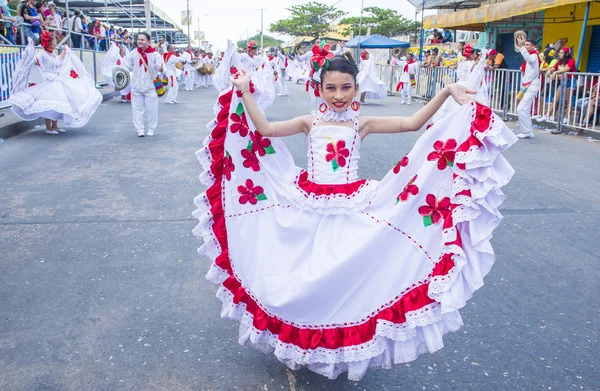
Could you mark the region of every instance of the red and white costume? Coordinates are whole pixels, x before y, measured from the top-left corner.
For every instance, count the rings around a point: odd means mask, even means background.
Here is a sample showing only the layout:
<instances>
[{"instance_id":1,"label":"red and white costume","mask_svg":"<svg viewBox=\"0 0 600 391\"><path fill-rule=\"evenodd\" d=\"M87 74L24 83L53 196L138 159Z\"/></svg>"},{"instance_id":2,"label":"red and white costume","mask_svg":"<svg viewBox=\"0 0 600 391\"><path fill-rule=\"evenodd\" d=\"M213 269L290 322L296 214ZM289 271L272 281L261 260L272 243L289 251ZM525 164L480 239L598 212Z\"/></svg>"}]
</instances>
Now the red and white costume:
<instances>
[{"instance_id":1,"label":"red and white costume","mask_svg":"<svg viewBox=\"0 0 600 391\"><path fill-rule=\"evenodd\" d=\"M147 130L148 134L152 135L156 129L158 122L158 98L154 83L154 81L164 63L163 58L156 50L149 46L146 51L142 51L139 47L128 54L125 63L125 67L132 72L131 85L133 122L138 135L143 135L146 129L144 122L145 118L147 121Z\"/></svg>"},{"instance_id":2,"label":"red and white costume","mask_svg":"<svg viewBox=\"0 0 600 391\"><path fill-rule=\"evenodd\" d=\"M182 76L184 87L186 91L193 91L194 87L195 80L196 74L195 66L191 62L196 58L193 52L188 49L182 55L182 61L186 61L183 67L183 74Z\"/></svg>"},{"instance_id":3,"label":"red and white costume","mask_svg":"<svg viewBox=\"0 0 600 391\"><path fill-rule=\"evenodd\" d=\"M527 134L531 137L533 136L533 129L531 117L531 108L535 98L539 92L541 83L539 75L540 71L539 72L541 61L536 50L529 52L522 45L520 52L524 59L521 69L522 73L521 86L519 94L521 99L517 107L517 113L519 125L522 133Z\"/></svg>"},{"instance_id":4,"label":"red and white costume","mask_svg":"<svg viewBox=\"0 0 600 391\"><path fill-rule=\"evenodd\" d=\"M401 104L406 104L410 105L412 97L412 88L416 84L415 80L415 76L418 70L419 66L418 61L413 58L410 60L403 60L399 62L399 65L402 69L400 80L396 89L396 90L401 92Z\"/></svg>"},{"instance_id":5,"label":"red and white costume","mask_svg":"<svg viewBox=\"0 0 600 391\"><path fill-rule=\"evenodd\" d=\"M173 52L166 52L163 56L165 73L167 80L167 86L168 90L165 99L165 103L177 103L177 99L179 87L178 79L182 72L180 69L177 69L176 65L181 63L181 57Z\"/></svg>"},{"instance_id":6,"label":"red and white costume","mask_svg":"<svg viewBox=\"0 0 600 391\"><path fill-rule=\"evenodd\" d=\"M359 380L369 367L384 368L416 359L421 353L433 352L443 347L442 335L459 329L463 323L458 311L481 285L496 259L489 241L501 218L498 208L504 199L500 188L509 181L514 171L500 153L515 142L516 137L489 108L473 102L458 109L442 123L435 123L380 181L357 178L361 141L358 130L360 120L351 111L339 114L326 113L316 116L308 138L308 169L297 168L282 139L262 137L253 125L235 88L223 90L215 107L217 113L203 147L196 154L204 170L200 177L207 190L196 198L194 216L200 220L193 233L205 240L199 252L212 260L206 279L220 286L216 295L222 302L221 316L239 321L239 342L273 354L293 370L303 366L332 379L346 371L350 380Z\"/></svg>"},{"instance_id":7,"label":"red and white costume","mask_svg":"<svg viewBox=\"0 0 600 391\"><path fill-rule=\"evenodd\" d=\"M66 127L78 128L86 125L102 101L102 96L95 86L92 78L78 57L67 47L62 48L66 51L64 59L52 52L45 50L36 52L34 43L30 40L19 61L13 74L13 85L9 100L12 105L11 109L13 113L23 120L30 121L41 117L55 121L63 120Z\"/></svg>"},{"instance_id":8,"label":"red and white costume","mask_svg":"<svg viewBox=\"0 0 600 391\"><path fill-rule=\"evenodd\" d=\"M278 73L276 84L278 92L278 96L288 96L289 92L286 84L288 63L288 59L283 53L279 52L277 54L276 70Z\"/></svg>"},{"instance_id":9,"label":"red and white costume","mask_svg":"<svg viewBox=\"0 0 600 391\"><path fill-rule=\"evenodd\" d=\"M385 99L387 96L387 88L384 82L377 78L376 71L376 66L372 56L367 57L364 53L361 56L360 71L357 77L357 82L359 86L359 95L366 92L366 99L377 100Z\"/></svg>"}]
</instances>

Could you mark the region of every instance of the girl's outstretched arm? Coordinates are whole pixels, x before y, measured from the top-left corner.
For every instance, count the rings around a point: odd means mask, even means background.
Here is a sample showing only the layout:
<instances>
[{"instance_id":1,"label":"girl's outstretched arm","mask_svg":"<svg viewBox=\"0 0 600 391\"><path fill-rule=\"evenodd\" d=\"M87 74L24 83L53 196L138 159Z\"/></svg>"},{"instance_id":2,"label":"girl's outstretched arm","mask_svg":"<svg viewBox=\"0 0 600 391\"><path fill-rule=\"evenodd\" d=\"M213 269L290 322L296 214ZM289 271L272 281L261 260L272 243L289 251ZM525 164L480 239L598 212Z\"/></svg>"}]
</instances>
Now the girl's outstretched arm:
<instances>
[{"instance_id":1,"label":"girl's outstretched arm","mask_svg":"<svg viewBox=\"0 0 600 391\"><path fill-rule=\"evenodd\" d=\"M269 137L279 137L288 136L302 132L307 134L310 130L312 121L314 116L310 115L302 116L286 121L270 123L267 119L249 91L250 87L250 76L244 69L238 72L237 79L231 79L233 84L242 92L242 98L247 112L258 131L262 136Z\"/></svg>"},{"instance_id":2,"label":"girl's outstretched arm","mask_svg":"<svg viewBox=\"0 0 600 391\"><path fill-rule=\"evenodd\" d=\"M410 117L366 117L362 119L361 130L363 139L367 134L374 133L395 133L411 131L417 131L425 125L441 107L448 97L452 96L461 105L471 101L469 94L474 94L477 92L459 84L452 84L447 86L422 108Z\"/></svg>"}]
</instances>

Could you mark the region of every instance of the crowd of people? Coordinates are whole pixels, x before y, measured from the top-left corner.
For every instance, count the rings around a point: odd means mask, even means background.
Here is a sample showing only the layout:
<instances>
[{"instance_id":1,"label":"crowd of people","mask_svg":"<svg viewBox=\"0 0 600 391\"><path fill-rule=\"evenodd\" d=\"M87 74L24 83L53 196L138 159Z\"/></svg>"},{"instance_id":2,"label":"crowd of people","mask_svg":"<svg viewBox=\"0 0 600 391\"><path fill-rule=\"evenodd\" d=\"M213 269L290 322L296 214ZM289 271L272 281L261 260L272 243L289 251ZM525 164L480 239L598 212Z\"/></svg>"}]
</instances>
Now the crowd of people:
<instances>
[{"instance_id":1,"label":"crowd of people","mask_svg":"<svg viewBox=\"0 0 600 391\"><path fill-rule=\"evenodd\" d=\"M42 31L48 31L61 42L66 37L70 28L71 47L76 48L103 51L107 51L111 42L119 42L129 48L134 44L128 30L104 23L96 19L89 19L81 10L76 9L69 15L64 11L58 11L56 5L53 1L39 0L21 0L14 16L5 0L0 0L0 13L0 32L6 41L2 40L1 44L26 45L30 38L39 44ZM17 28L17 18L23 18L22 24ZM23 34L18 31L22 28Z\"/></svg>"}]
</instances>

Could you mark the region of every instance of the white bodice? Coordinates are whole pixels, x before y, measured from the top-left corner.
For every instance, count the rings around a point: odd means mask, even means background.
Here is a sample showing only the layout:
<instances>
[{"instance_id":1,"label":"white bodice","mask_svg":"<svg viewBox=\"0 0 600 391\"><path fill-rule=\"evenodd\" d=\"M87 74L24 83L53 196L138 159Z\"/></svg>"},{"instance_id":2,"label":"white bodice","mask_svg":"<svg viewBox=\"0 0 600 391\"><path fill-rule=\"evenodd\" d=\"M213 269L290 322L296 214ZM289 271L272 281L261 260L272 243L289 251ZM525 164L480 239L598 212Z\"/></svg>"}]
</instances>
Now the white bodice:
<instances>
[{"instance_id":1,"label":"white bodice","mask_svg":"<svg viewBox=\"0 0 600 391\"><path fill-rule=\"evenodd\" d=\"M358 121L355 119L353 128L345 126L328 124L322 125L314 124L308 136L308 165L307 170L311 181L322 184L344 184L356 181L358 179L357 174L358 169L359 153L361 142L358 132Z\"/></svg>"},{"instance_id":2,"label":"white bodice","mask_svg":"<svg viewBox=\"0 0 600 391\"><path fill-rule=\"evenodd\" d=\"M62 58L57 55L48 53L46 51L42 51L35 54L40 67L45 77L52 76L57 76L60 72L63 62Z\"/></svg>"}]
</instances>

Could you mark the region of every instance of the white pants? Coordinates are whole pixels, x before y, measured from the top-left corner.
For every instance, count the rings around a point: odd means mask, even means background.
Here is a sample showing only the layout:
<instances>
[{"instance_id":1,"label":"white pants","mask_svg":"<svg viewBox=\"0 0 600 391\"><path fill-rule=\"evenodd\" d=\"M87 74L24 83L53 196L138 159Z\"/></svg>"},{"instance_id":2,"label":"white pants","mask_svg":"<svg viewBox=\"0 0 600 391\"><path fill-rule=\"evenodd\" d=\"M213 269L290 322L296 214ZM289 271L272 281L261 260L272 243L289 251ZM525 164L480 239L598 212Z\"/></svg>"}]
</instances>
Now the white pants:
<instances>
[{"instance_id":1,"label":"white pants","mask_svg":"<svg viewBox=\"0 0 600 391\"><path fill-rule=\"evenodd\" d=\"M206 75L206 86L212 86L213 84L213 75Z\"/></svg>"},{"instance_id":2,"label":"white pants","mask_svg":"<svg viewBox=\"0 0 600 391\"><path fill-rule=\"evenodd\" d=\"M196 71L195 70L191 70L187 69L189 70L184 70L183 75L184 86L186 90L193 90L194 86L195 79L195 75Z\"/></svg>"},{"instance_id":3,"label":"white pants","mask_svg":"<svg viewBox=\"0 0 600 391\"><path fill-rule=\"evenodd\" d=\"M287 74L286 73L284 77L284 70L280 70L280 72L278 76L277 84L278 94L283 95L289 95L289 92L286 83Z\"/></svg>"},{"instance_id":4,"label":"white pants","mask_svg":"<svg viewBox=\"0 0 600 391\"><path fill-rule=\"evenodd\" d=\"M178 92L179 88L179 84L175 75L173 74L167 74L168 84L168 90L166 95L165 102L175 102L177 99Z\"/></svg>"},{"instance_id":5,"label":"white pants","mask_svg":"<svg viewBox=\"0 0 600 391\"><path fill-rule=\"evenodd\" d=\"M540 79L536 78L530 85L525 93L523 98L520 102L517 107L517 111L518 121L522 133L533 133L532 121L531 116L531 108L537 94L538 94L540 87Z\"/></svg>"},{"instance_id":6,"label":"white pants","mask_svg":"<svg viewBox=\"0 0 600 391\"><path fill-rule=\"evenodd\" d=\"M153 131L156 129L158 121L158 97L155 90L149 90L151 91L141 92L131 91L131 99L134 126L137 132L144 132L145 128L144 125L144 117L147 117L148 127L148 131Z\"/></svg>"},{"instance_id":7,"label":"white pants","mask_svg":"<svg viewBox=\"0 0 600 391\"><path fill-rule=\"evenodd\" d=\"M405 81L403 87L401 90L401 103L406 103L410 104L411 103L412 95L412 87L410 81L406 82Z\"/></svg>"}]
</instances>

